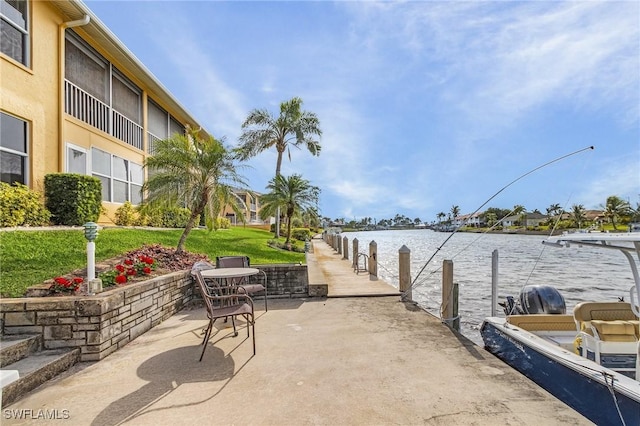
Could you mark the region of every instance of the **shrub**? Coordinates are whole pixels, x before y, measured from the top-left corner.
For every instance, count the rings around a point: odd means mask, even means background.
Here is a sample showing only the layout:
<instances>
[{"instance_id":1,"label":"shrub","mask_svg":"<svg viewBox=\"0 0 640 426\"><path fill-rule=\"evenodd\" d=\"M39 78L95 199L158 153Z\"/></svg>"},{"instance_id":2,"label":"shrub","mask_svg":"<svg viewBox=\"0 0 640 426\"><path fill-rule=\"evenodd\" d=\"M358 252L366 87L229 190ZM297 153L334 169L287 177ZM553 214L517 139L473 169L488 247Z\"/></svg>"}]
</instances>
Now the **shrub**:
<instances>
[{"instance_id":1,"label":"shrub","mask_svg":"<svg viewBox=\"0 0 640 426\"><path fill-rule=\"evenodd\" d=\"M139 219L138 214L136 210L128 200L121 206L116 210L114 224L121 226L130 226L139 224Z\"/></svg>"},{"instance_id":2,"label":"shrub","mask_svg":"<svg viewBox=\"0 0 640 426\"><path fill-rule=\"evenodd\" d=\"M307 228L294 228L296 229L292 229L292 232L291 237L295 239L301 241L311 240L311 233L309 229Z\"/></svg>"},{"instance_id":3,"label":"shrub","mask_svg":"<svg viewBox=\"0 0 640 426\"><path fill-rule=\"evenodd\" d=\"M50 220L51 214L44 206L42 202L40 193L31 190L25 185L18 183L11 185L4 183L0 183L0 227L29 226L37 226L48 225Z\"/></svg>"},{"instance_id":4,"label":"shrub","mask_svg":"<svg viewBox=\"0 0 640 426\"><path fill-rule=\"evenodd\" d=\"M207 225L207 229L212 230L225 229L229 229L231 225L231 221L229 219L221 217L216 217L215 219L207 218L206 221Z\"/></svg>"},{"instance_id":5,"label":"shrub","mask_svg":"<svg viewBox=\"0 0 640 426\"><path fill-rule=\"evenodd\" d=\"M293 243L285 244L284 242L280 242L276 240L269 240L267 244L271 247L294 252L304 253L305 251L305 247L298 244Z\"/></svg>"},{"instance_id":6,"label":"shrub","mask_svg":"<svg viewBox=\"0 0 640 426\"><path fill-rule=\"evenodd\" d=\"M102 208L102 187L101 182L97 177L70 173L58 173L45 175L45 205L51 213L53 223L60 225L82 225L87 222L96 222L99 218Z\"/></svg>"},{"instance_id":7,"label":"shrub","mask_svg":"<svg viewBox=\"0 0 640 426\"><path fill-rule=\"evenodd\" d=\"M137 221L133 221L135 225L144 225L153 227L168 228L185 228L191 215L191 211L187 208L175 207L152 207L147 205L138 210L139 216ZM198 223L199 217L195 222Z\"/></svg>"}]
</instances>

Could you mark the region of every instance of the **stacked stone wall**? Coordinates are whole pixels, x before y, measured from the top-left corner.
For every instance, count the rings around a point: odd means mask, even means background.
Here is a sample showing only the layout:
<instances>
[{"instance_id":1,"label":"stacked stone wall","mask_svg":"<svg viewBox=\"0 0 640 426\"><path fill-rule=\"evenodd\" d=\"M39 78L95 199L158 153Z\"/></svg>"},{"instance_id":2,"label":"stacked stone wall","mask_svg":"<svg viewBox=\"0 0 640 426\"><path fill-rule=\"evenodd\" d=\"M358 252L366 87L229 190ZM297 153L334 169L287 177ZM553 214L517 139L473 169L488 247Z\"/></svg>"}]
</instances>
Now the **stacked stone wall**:
<instances>
[{"instance_id":1,"label":"stacked stone wall","mask_svg":"<svg viewBox=\"0 0 640 426\"><path fill-rule=\"evenodd\" d=\"M44 349L80 347L82 361L99 361L182 309L188 303L200 296L188 271L183 271L120 287L91 296L40 297L0 299L0 316L3 335L42 334ZM266 273L269 297L306 296L308 292L307 265L255 265ZM261 274L251 277L251 282L261 282L262 278Z\"/></svg>"}]
</instances>

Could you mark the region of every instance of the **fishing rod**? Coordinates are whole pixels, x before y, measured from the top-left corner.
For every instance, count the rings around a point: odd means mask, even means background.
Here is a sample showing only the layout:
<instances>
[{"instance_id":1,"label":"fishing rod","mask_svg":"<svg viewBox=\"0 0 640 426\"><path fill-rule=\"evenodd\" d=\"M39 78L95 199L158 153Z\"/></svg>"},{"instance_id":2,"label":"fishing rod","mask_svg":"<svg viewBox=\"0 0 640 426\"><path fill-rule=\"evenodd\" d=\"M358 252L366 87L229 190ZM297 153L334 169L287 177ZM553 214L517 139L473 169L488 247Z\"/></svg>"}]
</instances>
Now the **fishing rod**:
<instances>
[{"instance_id":1,"label":"fishing rod","mask_svg":"<svg viewBox=\"0 0 640 426\"><path fill-rule=\"evenodd\" d=\"M521 175L507 184L494 194L475 210L470 216L471 218L476 214L486 205L497 196L505 190L520 180L533 173L547 166L567 158L589 150L593 150L595 146L589 146L579 150L563 155L545 163ZM462 226L461 224L453 230L453 231L434 252L424 265L420 270L409 288L405 293L413 288L417 280L428 265L442 248Z\"/></svg>"}]
</instances>

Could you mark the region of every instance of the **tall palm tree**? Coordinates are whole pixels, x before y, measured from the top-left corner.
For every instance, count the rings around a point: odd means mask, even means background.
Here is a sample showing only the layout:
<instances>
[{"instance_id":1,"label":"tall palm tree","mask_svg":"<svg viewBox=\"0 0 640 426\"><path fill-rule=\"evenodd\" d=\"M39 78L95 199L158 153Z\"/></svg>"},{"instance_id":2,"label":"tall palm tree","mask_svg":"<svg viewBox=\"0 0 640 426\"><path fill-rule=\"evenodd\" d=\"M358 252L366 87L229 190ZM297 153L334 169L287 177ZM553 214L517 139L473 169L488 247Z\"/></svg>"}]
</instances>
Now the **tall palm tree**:
<instances>
[{"instance_id":1,"label":"tall palm tree","mask_svg":"<svg viewBox=\"0 0 640 426\"><path fill-rule=\"evenodd\" d=\"M166 206L183 205L190 209L191 215L177 246L176 253L183 252L186 239L199 216L206 213L211 220L217 218L227 204L244 220L244 216L233 192L233 187L240 188L247 187L244 178L238 174L236 160L229 149L213 137L192 129L188 129L185 135L174 134L172 137L156 142L154 155L146 159L145 166L149 171L149 177L142 187L147 195L144 204Z\"/></svg>"},{"instance_id":2,"label":"tall palm tree","mask_svg":"<svg viewBox=\"0 0 640 426\"><path fill-rule=\"evenodd\" d=\"M457 205L453 205L451 208L450 212L452 217L452 220L455 220L460 214L460 207Z\"/></svg>"},{"instance_id":3,"label":"tall palm tree","mask_svg":"<svg viewBox=\"0 0 640 426\"><path fill-rule=\"evenodd\" d=\"M260 200L262 207L260 211L260 216L264 219L274 214L277 210L282 209L285 215L287 224L286 239L285 244L289 244L291 239L291 219L295 216L306 210L307 211L314 208L320 193L320 189L301 177L301 175L295 174L289 177L278 175L272 179L267 186L268 193L261 196Z\"/></svg>"},{"instance_id":4,"label":"tall palm tree","mask_svg":"<svg viewBox=\"0 0 640 426\"><path fill-rule=\"evenodd\" d=\"M275 176L280 176L283 155L286 150L291 162L291 146L299 149L304 145L312 155L319 156L321 149L320 143L316 138L322 135L319 119L314 113L302 110L303 100L297 96L280 104L280 116L274 117L267 109L255 109L251 111L242 125L242 133L239 139L240 144L236 149L236 153L241 160L251 158L268 149L275 147L277 152L277 158ZM276 237L279 237L279 223L280 215L278 209L276 213Z\"/></svg>"},{"instance_id":5,"label":"tall palm tree","mask_svg":"<svg viewBox=\"0 0 640 426\"><path fill-rule=\"evenodd\" d=\"M571 216L578 229L580 229L582 224L586 219L584 206L581 204L574 204L572 207Z\"/></svg>"},{"instance_id":6,"label":"tall palm tree","mask_svg":"<svg viewBox=\"0 0 640 426\"><path fill-rule=\"evenodd\" d=\"M611 222L613 224L614 230L617 230L616 220L630 212L630 206L628 202L615 195L607 197L606 203L604 207L604 214Z\"/></svg>"}]
</instances>

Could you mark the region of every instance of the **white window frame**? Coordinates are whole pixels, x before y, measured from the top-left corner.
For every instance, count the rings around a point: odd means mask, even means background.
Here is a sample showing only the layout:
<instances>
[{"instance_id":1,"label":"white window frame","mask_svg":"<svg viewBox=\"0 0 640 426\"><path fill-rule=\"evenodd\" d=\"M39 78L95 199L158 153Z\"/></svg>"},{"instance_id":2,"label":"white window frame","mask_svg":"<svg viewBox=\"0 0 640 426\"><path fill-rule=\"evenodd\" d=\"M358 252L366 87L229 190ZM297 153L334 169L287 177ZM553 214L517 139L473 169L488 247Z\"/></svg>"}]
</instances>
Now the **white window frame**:
<instances>
[{"instance_id":1,"label":"white window frame","mask_svg":"<svg viewBox=\"0 0 640 426\"><path fill-rule=\"evenodd\" d=\"M93 149L98 150L108 155L109 155L109 165L110 173L109 175L94 171L92 162L90 162L91 166L91 175L105 178L109 180L109 189L108 200L103 200L101 201L117 204L123 204L127 201L131 202L132 198L132 185L137 186L143 185L144 181L144 170L142 165L127 159L94 147ZM115 177L114 168L114 157L123 160L127 165L127 177L125 181L119 177ZM114 182L125 183L127 188L124 202L118 201L114 201ZM133 180L132 165L140 167L143 171L142 182L137 182Z\"/></svg>"},{"instance_id":2,"label":"white window frame","mask_svg":"<svg viewBox=\"0 0 640 426\"><path fill-rule=\"evenodd\" d=\"M90 153L87 149L68 142L65 145L65 170L67 173L71 173L70 168L69 150L72 149L76 151L83 152L85 155L85 170L84 174L87 175L91 169L91 160Z\"/></svg>"}]
</instances>

